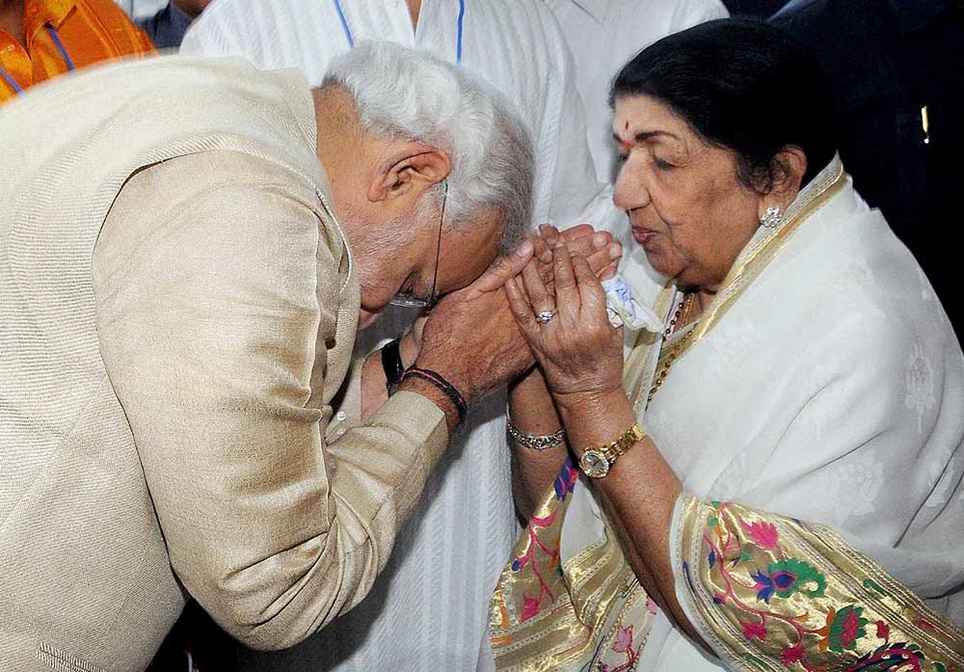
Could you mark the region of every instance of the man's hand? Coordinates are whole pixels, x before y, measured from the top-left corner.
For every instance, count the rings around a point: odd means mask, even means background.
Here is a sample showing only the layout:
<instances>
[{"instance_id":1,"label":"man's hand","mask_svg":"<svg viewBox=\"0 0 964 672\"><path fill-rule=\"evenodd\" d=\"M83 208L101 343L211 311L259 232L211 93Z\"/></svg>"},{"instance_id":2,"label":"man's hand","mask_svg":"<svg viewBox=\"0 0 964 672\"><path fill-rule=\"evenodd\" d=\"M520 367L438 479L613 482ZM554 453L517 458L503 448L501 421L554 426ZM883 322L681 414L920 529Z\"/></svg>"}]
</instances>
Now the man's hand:
<instances>
[{"instance_id":1,"label":"man's hand","mask_svg":"<svg viewBox=\"0 0 964 672\"><path fill-rule=\"evenodd\" d=\"M513 317L502 289L506 282L520 273L532 257L534 247L532 241L526 241L510 255L500 258L477 280L467 287L444 297L431 312L424 328L416 366L436 371L458 389L468 403L505 384L533 364L532 355Z\"/></svg>"}]
</instances>

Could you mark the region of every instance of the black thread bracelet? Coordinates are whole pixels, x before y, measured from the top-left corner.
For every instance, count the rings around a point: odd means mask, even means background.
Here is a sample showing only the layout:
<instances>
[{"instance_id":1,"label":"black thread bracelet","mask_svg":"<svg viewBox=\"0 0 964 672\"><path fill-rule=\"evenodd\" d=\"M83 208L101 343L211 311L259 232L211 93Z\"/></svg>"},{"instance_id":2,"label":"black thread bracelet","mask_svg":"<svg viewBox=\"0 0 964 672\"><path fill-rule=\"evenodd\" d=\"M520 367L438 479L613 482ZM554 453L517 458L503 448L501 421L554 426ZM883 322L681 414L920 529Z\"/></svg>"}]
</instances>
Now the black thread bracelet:
<instances>
[{"instance_id":1,"label":"black thread bracelet","mask_svg":"<svg viewBox=\"0 0 964 672\"><path fill-rule=\"evenodd\" d=\"M446 395L456 408L459 416L458 424L460 425L464 422L467 412L467 405L461 393L450 383L443 377L433 370L421 368L413 366L405 371L402 377L402 382L410 377L417 377L433 384Z\"/></svg>"},{"instance_id":2,"label":"black thread bracelet","mask_svg":"<svg viewBox=\"0 0 964 672\"><path fill-rule=\"evenodd\" d=\"M405 372L404 366L401 359L400 348L400 339L396 338L385 345L380 349L382 366L386 379L386 388L389 395L393 395L402 380Z\"/></svg>"}]
</instances>

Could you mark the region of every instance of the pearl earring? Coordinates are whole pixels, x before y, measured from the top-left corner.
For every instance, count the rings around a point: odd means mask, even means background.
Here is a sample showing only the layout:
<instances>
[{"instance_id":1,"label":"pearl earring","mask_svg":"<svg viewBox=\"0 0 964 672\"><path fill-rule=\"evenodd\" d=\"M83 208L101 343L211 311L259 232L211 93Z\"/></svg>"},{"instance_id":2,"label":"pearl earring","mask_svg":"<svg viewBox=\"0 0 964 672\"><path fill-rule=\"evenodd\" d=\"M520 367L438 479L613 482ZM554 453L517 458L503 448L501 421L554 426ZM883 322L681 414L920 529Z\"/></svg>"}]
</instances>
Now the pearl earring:
<instances>
[{"instance_id":1,"label":"pearl earring","mask_svg":"<svg viewBox=\"0 0 964 672\"><path fill-rule=\"evenodd\" d=\"M782 221L781 209L776 206L769 206L762 217L760 217L760 225L769 229L774 229L778 227Z\"/></svg>"}]
</instances>

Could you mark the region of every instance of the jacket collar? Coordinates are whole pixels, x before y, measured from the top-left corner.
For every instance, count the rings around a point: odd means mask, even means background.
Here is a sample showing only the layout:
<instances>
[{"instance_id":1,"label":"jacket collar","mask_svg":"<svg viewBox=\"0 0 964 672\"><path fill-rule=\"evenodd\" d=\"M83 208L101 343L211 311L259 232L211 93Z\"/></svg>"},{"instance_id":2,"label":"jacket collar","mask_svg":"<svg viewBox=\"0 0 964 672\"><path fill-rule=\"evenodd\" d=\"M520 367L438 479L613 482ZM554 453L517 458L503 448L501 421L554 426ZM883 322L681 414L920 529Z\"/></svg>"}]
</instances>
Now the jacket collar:
<instances>
[{"instance_id":1,"label":"jacket collar","mask_svg":"<svg viewBox=\"0 0 964 672\"><path fill-rule=\"evenodd\" d=\"M76 5L76 0L26 0L24 7L24 32L28 40L39 30L49 23L53 28L58 29Z\"/></svg>"}]
</instances>

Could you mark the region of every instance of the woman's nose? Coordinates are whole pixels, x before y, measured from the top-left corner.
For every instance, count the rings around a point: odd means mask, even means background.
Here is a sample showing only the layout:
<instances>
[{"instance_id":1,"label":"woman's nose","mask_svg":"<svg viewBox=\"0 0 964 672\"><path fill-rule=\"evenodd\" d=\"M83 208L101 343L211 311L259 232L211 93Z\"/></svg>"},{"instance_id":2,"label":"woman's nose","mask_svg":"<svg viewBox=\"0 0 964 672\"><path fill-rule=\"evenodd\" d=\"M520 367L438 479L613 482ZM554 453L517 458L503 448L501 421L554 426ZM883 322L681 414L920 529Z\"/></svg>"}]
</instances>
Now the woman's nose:
<instances>
[{"instance_id":1,"label":"woman's nose","mask_svg":"<svg viewBox=\"0 0 964 672\"><path fill-rule=\"evenodd\" d=\"M644 180L637 167L627 161L620 168L614 187L613 201L617 208L628 211L648 205L650 198Z\"/></svg>"}]
</instances>

